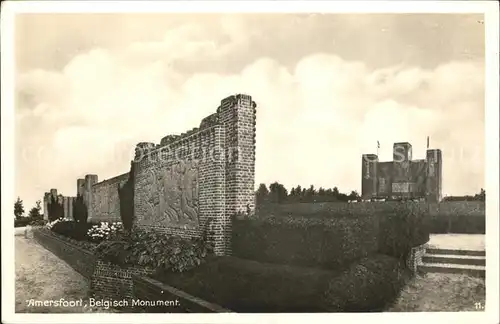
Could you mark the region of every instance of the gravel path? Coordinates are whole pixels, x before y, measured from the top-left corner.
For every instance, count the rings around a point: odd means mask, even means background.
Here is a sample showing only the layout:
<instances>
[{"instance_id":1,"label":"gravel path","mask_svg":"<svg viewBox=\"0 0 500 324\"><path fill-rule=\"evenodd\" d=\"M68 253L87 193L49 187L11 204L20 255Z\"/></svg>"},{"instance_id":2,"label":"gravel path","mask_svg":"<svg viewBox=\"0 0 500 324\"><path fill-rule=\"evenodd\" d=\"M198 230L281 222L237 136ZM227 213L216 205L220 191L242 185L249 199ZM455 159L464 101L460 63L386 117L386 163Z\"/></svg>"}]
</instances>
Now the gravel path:
<instances>
[{"instance_id":1,"label":"gravel path","mask_svg":"<svg viewBox=\"0 0 500 324\"><path fill-rule=\"evenodd\" d=\"M15 236L15 258L16 280L15 286L16 296L16 302L15 309L16 313L77 313L100 312L115 312L112 310L89 308L88 299L88 295L89 289L87 280L68 265L53 254L38 244L32 239L26 239L21 236ZM31 301L36 301L41 302L45 302L46 305L36 305ZM58 305L54 302L60 302L62 298L65 302L65 305Z\"/></svg>"},{"instance_id":2,"label":"gravel path","mask_svg":"<svg viewBox=\"0 0 500 324\"><path fill-rule=\"evenodd\" d=\"M465 275L440 273L427 273L429 274L419 275L412 279L409 283L403 290L395 303L388 311L393 312L439 312L476 311L482 311L485 304L485 283L484 279L471 277Z\"/></svg>"}]
</instances>

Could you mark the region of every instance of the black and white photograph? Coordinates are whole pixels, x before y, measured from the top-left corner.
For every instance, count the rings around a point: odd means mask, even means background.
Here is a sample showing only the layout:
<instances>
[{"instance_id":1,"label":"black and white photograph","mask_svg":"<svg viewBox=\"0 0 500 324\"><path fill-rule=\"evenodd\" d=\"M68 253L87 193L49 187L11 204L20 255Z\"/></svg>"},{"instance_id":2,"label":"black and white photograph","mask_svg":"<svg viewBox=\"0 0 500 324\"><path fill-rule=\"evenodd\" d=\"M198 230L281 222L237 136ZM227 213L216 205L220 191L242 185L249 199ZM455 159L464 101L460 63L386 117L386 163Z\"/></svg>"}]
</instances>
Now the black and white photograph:
<instances>
[{"instance_id":1,"label":"black and white photograph","mask_svg":"<svg viewBox=\"0 0 500 324\"><path fill-rule=\"evenodd\" d=\"M196 322L311 321L379 321L433 321L498 323L498 150L498 6L492 1L421 2L261 1L145 1L87 2L5 1L2 5L2 304L4 323L138 323L147 316L150 323L183 322L189 312L199 314Z\"/></svg>"}]
</instances>

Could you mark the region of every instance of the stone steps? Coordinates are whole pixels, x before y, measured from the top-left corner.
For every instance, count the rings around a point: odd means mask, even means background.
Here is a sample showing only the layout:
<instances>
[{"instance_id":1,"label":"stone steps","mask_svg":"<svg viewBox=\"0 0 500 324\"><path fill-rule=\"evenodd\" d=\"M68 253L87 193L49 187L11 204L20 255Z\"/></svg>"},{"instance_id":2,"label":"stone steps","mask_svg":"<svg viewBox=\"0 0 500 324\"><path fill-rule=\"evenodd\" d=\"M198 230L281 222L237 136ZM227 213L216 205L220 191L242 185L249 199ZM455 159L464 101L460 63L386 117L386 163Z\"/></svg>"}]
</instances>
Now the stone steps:
<instances>
[{"instance_id":1,"label":"stone steps","mask_svg":"<svg viewBox=\"0 0 500 324\"><path fill-rule=\"evenodd\" d=\"M425 253L436 255L436 254L455 255L459 255L478 256L484 256L486 255L484 250L475 250L447 249L431 248L427 248Z\"/></svg>"},{"instance_id":2,"label":"stone steps","mask_svg":"<svg viewBox=\"0 0 500 324\"><path fill-rule=\"evenodd\" d=\"M447 249L427 248L418 267L419 271L430 273L447 273L464 274L476 277L485 277L486 262L485 251L473 250L459 250Z\"/></svg>"},{"instance_id":3,"label":"stone steps","mask_svg":"<svg viewBox=\"0 0 500 324\"><path fill-rule=\"evenodd\" d=\"M485 266L486 262L484 256L474 256L464 255L430 254L425 253L422 259L423 263L427 263L429 264L433 263L442 264L453 264L470 265L474 265Z\"/></svg>"}]
</instances>

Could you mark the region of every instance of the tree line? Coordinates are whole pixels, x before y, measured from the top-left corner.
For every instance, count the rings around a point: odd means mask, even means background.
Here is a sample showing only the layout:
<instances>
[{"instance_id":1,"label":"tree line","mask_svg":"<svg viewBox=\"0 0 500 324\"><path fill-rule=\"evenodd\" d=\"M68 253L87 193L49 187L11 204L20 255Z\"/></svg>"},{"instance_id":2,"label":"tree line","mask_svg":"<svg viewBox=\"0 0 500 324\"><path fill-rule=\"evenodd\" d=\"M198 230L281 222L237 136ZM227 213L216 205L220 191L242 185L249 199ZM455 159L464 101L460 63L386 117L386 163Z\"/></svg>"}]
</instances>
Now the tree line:
<instances>
[{"instance_id":1,"label":"tree line","mask_svg":"<svg viewBox=\"0 0 500 324\"><path fill-rule=\"evenodd\" d=\"M256 192L256 196L257 204L274 203L286 203L309 202L337 202L335 201L343 202L355 200L359 200L360 196L356 191L352 191L348 194L340 192L337 187L331 188L323 188L321 187L317 189L312 184L307 188L299 186L292 188L288 191L282 183L274 182L267 187L266 184L260 184Z\"/></svg>"},{"instance_id":2,"label":"tree line","mask_svg":"<svg viewBox=\"0 0 500 324\"><path fill-rule=\"evenodd\" d=\"M14 218L17 220L24 218L22 217L27 217L35 219L38 218L43 218L43 216L41 212L42 211L41 202L40 200L36 201L35 206L31 208L28 214L29 215L25 215L24 202L18 197L14 204Z\"/></svg>"}]
</instances>

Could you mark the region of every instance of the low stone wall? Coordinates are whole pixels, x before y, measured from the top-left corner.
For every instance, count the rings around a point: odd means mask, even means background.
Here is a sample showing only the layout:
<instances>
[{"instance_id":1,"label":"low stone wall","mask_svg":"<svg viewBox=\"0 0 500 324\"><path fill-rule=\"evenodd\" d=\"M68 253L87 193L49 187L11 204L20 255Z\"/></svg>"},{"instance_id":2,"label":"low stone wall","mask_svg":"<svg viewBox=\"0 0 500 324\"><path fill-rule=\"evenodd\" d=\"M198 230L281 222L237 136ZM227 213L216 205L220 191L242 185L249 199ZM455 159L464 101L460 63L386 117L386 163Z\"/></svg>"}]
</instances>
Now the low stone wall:
<instances>
[{"instance_id":1,"label":"low stone wall","mask_svg":"<svg viewBox=\"0 0 500 324\"><path fill-rule=\"evenodd\" d=\"M412 248L409 256L407 260L406 259L406 263L409 269L415 274L417 273L418 265L422 263L422 258L425 253L427 244L425 244Z\"/></svg>"},{"instance_id":2,"label":"low stone wall","mask_svg":"<svg viewBox=\"0 0 500 324\"><path fill-rule=\"evenodd\" d=\"M127 306L131 306L134 298L133 291L133 286L132 275L148 275L152 273L152 270L148 270L141 267L124 267L100 260L97 260L91 282L91 293L93 297L98 300L126 301Z\"/></svg>"},{"instance_id":3,"label":"low stone wall","mask_svg":"<svg viewBox=\"0 0 500 324\"><path fill-rule=\"evenodd\" d=\"M91 283L91 292L92 296L97 302L102 301L110 301L114 307L127 312L135 312L139 311L144 312L167 313L198 313L221 312L230 312L219 306L190 295L182 291L164 284L148 277L154 271L140 267L130 266L125 267L105 262L101 260L97 260Z\"/></svg>"},{"instance_id":4,"label":"low stone wall","mask_svg":"<svg viewBox=\"0 0 500 324\"><path fill-rule=\"evenodd\" d=\"M90 292L95 303L106 303L112 307L125 311L137 312L139 310L151 312L170 313L180 312L185 313L231 312L219 306L190 295L182 291L147 277L153 270L132 266L124 267L100 260L92 253L77 246L47 233L42 229L32 229L33 237L38 243L61 259L90 281ZM164 306L160 305L163 301Z\"/></svg>"},{"instance_id":5,"label":"low stone wall","mask_svg":"<svg viewBox=\"0 0 500 324\"><path fill-rule=\"evenodd\" d=\"M88 279L91 278L94 271L94 267L96 260L94 254L75 245L43 232L43 230L33 230L33 238L42 246L70 265L75 270Z\"/></svg>"},{"instance_id":6,"label":"low stone wall","mask_svg":"<svg viewBox=\"0 0 500 324\"><path fill-rule=\"evenodd\" d=\"M232 312L220 306L193 296L185 292L150 278L142 276L133 276L133 284L134 294L136 298L135 302L143 307L150 306L143 308L148 312L171 313L211 313Z\"/></svg>"},{"instance_id":7,"label":"low stone wall","mask_svg":"<svg viewBox=\"0 0 500 324\"><path fill-rule=\"evenodd\" d=\"M18 227L14 229L15 235L16 236L25 236L26 234L26 227Z\"/></svg>"}]
</instances>

